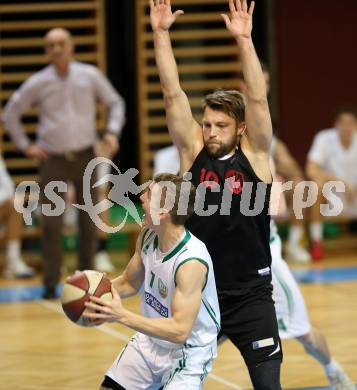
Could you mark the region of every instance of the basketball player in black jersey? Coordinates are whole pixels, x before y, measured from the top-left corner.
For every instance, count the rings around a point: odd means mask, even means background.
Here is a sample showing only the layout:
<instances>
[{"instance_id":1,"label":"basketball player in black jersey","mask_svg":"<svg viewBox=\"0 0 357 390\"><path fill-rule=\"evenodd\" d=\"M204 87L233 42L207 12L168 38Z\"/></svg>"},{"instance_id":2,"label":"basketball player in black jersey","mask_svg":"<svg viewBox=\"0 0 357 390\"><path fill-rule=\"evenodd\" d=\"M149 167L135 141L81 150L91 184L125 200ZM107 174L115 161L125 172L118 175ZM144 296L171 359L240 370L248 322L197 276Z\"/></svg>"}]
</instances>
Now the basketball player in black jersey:
<instances>
[{"instance_id":1,"label":"basketball player in black jersey","mask_svg":"<svg viewBox=\"0 0 357 390\"><path fill-rule=\"evenodd\" d=\"M205 207L216 205L218 210L212 216L193 215L188 222L188 228L205 243L211 255L214 265L221 312L222 334L228 337L239 349L247 366L255 389L280 389L280 368L282 354L272 294L270 267L271 259L269 244L269 225L268 204L272 178L269 166L269 156L272 137L272 128L263 73L251 37L254 2L248 7L246 0L229 0L230 15L222 15L227 28L238 44L245 82L247 86L245 100L239 92L232 90L219 90L205 97L203 104L204 113L201 127L193 117L188 98L180 86L178 72L168 31L182 11L172 12L170 0L150 0L151 23L154 34L155 55L164 97L169 132L179 151L180 159L180 174L191 171L193 184L205 186ZM251 188L249 203L262 204L261 211L254 216L247 211L244 202L245 188ZM231 190L231 207L222 206L225 188ZM260 184L266 190L259 191Z\"/></svg>"}]
</instances>

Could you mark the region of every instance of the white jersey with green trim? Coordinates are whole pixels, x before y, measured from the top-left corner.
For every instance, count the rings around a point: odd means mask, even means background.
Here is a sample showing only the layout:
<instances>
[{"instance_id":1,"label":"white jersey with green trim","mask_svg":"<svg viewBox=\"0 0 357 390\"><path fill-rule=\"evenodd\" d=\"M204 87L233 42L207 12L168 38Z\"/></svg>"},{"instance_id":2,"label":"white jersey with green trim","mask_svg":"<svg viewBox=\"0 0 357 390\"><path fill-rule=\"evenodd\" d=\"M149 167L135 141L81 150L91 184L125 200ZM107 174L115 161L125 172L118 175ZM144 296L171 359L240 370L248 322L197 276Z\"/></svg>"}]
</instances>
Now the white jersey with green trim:
<instances>
[{"instance_id":1,"label":"white jersey with green trim","mask_svg":"<svg viewBox=\"0 0 357 390\"><path fill-rule=\"evenodd\" d=\"M278 229L276 224L274 220L271 217L270 226L270 243L272 243L275 239L280 238L278 234Z\"/></svg>"},{"instance_id":2,"label":"white jersey with green trim","mask_svg":"<svg viewBox=\"0 0 357 390\"><path fill-rule=\"evenodd\" d=\"M305 335L310 331L311 327L304 299L297 283L287 264L282 257L282 244L275 221L271 220L270 229L270 245L272 260L272 275L273 297L279 329L279 334L282 339L295 338Z\"/></svg>"},{"instance_id":3,"label":"white jersey with green trim","mask_svg":"<svg viewBox=\"0 0 357 390\"><path fill-rule=\"evenodd\" d=\"M220 314L212 261L205 244L186 229L181 239L177 245L167 253L161 253L158 246L158 238L155 232L148 229L143 236L141 247L141 256L145 269L144 293L141 306L144 315L151 318L167 318L172 317L172 301L176 285L176 274L180 266L189 261L195 259L199 261L207 267L207 276L206 283L203 289L200 308L193 326L191 333L186 342L185 346L200 347L206 346L215 342L218 333L220 329ZM168 348L174 348L179 345L167 341L152 337L153 342Z\"/></svg>"}]
</instances>

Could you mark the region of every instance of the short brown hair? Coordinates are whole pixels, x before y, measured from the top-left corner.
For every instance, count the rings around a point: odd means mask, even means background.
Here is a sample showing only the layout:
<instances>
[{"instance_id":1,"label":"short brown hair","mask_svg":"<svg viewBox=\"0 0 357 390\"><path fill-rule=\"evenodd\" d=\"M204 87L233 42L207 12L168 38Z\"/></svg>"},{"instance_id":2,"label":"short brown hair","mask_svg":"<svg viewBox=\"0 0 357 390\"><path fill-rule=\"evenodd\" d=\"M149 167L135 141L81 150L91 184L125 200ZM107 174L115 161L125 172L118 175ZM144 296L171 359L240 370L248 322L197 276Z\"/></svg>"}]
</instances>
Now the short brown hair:
<instances>
[{"instance_id":1,"label":"short brown hair","mask_svg":"<svg viewBox=\"0 0 357 390\"><path fill-rule=\"evenodd\" d=\"M203 100L202 107L204 111L208 107L214 110L223 112L234 119L235 119L237 125L245 120L245 100L243 94L236 90L225 90L219 89L210 94L206 95Z\"/></svg>"},{"instance_id":2,"label":"short brown hair","mask_svg":"<svg viewBox=\"0 0 357 390\"><path fill-rule=\"evenodd\" d=\"M335 121L337 121L341 115L345 114L349 114L353 116L357 119L357 112L356 107L355 107L352 105L342 105L344 106L339 106L335 112Z\"/></svg>"},{"instance_id":3,"label":"short brown hair","mask_svg":"<svg viewBox=\"0 0 357 390\"><path fill-rule=\"evenodd\" d=\"M173 208L169 212L171 218L171 222L175 225L184 225L186 221L193 213L196 194L196 190L192 183L176 175L168 173L163 173L156 175L153 179L154 183L160 184L162 182L169 182L174 184L175 188L175 192L173 193L168 186L163 187L163 193L160 205L162 208L166 198L168 196L174 197ZM179 208L179 203L187 205L187 212L184 213L184 215L178 214Z\"/></svg>"}]
</instances>

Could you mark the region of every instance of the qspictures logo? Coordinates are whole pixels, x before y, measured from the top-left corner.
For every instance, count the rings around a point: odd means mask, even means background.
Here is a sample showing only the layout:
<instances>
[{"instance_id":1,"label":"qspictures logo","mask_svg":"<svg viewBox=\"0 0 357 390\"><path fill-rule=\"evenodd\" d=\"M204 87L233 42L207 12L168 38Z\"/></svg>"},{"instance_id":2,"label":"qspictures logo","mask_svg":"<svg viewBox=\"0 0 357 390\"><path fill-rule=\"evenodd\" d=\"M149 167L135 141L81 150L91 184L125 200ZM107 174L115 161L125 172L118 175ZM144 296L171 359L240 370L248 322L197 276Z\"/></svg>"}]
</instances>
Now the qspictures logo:
<instances>
[{"instance_id":1,"label":"qspictures logo","mask_svg":"<svg viewBox=\"0 0 357 390\"><path fill-rule=\"evenodd\" d=\"M96 157L90 161L85 170L83 178L83 204L73 204L74 207L87 213L97 228L107 233L114 233L119 231L125 226L129 217L141 226L141 217L135 205L129 195L138 195L147 189L153 181L150 180L138 186L134 180L140 171L132 167L123 173L111 160L101 157ZM226 172L224 183L219 182L217 172L202 172L200 183L196 189L196 196L194 204L194 212L199 216L208 217L216 213L223 215L230 215L232 211L232 197L240 197L239 207L242 214L246 216L255 216L262 212L268 188L267 184L262 182L254 183L245 181L243 174L237 171L231 172ZM40 205L40 185L34 181L25 181L16 186L14 206L17 212L21 213L26 225L31 225L34 212L39 209L41 214L48 216L59 216L65 212L66 204L63 196L58 195L68 192L68 183L61 181L52 181L43 188L42 201ZM293 189L293 200L292 209L297 219L303 219L303 210L310 207L318 200L318 185L311 181L302 181L294 187L292 181L283 183L275 181L272 186L269 213L273 216L278 214L279 203L284 192ZM322 192L326 202L320 205L320 212L324 217L338 216L343 212L344 206L343 196L345 191L345 184L340 181L331 181L324 184ZM160 223L159 213L163 210L169 211L173 210L175 197L164 196L168 193L175 193L175 183L168 181L161 181L159 187L159 195L151 199L149 210L153 223L157 225ZM102 220L101 215L115 205L120 205L125 211L125 215L122 221L116 226L110 226ZM112 185L106 197L95 204L92 197L93 190L105 184ZM178 215L187 215L188 206L187 197L179 196L178 203ZM207 191L221 194L220 199L220 204L207 204L206 199ZM97 168L104 163L113 173L106 174L97 180ZM187 173L184 177L183 186L191 180L191 173Z\"/></svg>"}]
</instances>

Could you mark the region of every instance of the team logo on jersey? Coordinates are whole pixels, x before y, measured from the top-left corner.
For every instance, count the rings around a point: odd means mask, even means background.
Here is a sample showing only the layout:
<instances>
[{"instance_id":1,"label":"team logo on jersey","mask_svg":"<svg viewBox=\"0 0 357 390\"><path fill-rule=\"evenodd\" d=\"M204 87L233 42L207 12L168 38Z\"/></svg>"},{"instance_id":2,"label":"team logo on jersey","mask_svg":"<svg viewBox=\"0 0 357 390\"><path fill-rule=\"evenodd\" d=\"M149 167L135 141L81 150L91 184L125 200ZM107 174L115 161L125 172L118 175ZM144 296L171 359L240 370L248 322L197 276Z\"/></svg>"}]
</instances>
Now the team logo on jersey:
<instances>
[{"instance_id":1,"label":"team logo on jersey","mask_svg":"<svg viewBox=\"0 0 357 390\"><path fill-rule=\"evenodd\" d=\"M168 318L168 308L167 308L160 303L154 296L149 293L145 291L145 300L146 304L153 308L158 314L166 318Z\"/></svg>"},{"instance_id":2,"label":"team logo on jersey","mask_svg":"<svg viewBox=\"0 0 357 390\"><path fill-rule=\"evenodd\" d=\"M202 168L200 174L200 183L204 183L207 188L211 190L216 187L219 186L219 177L217 173L213 171Z\"/></svg>"},{"instance_id":3,"label":"team logo on jersey","mask_svg":"<svg viewBox=\"0 0 357 390\"><path fill-rule=\"evenodd\" d=\"M168 289L167 287L159 277L158 282L158 286L160 295L162 298L166 298L168 294Z\"/></svg>"},{"instance_id":4,"label":"team logo on jersey","mask_svg":"<svg viewBox=\"0 0 357 390\"><path fill-rule=\"evenodd\" d=\"M244 181L244 177L243 173L237 170L232 169L225 171L225 182L227 186L228 184L228 188L232 193L237 195L241 193L243 188Z\"/></svg>"}]
</instances>

